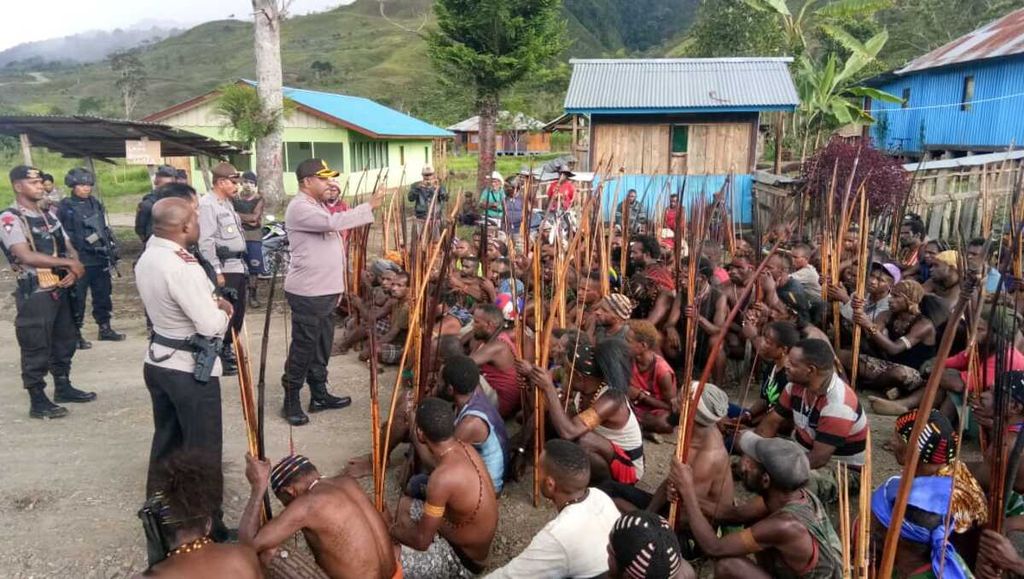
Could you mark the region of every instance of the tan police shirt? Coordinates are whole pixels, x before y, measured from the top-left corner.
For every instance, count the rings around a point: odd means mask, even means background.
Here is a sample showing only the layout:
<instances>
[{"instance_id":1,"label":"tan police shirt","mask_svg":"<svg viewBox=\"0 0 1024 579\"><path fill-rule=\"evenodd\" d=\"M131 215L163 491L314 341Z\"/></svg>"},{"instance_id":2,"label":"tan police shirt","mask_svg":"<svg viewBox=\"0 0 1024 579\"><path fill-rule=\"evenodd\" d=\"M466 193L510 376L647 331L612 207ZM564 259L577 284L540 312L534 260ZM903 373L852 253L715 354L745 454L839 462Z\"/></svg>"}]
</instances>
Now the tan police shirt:
<instances>
[{"instance_id":1,"label":"tan police shirt","mask_svg":"<svg viewBox=\"0 0 1024 579\"><path fill-rule=\"evenodd\" d=\"M199 200L199 224L200 228L199 249L205 259L213 266L216 273L246 273L246 267L243 259L231 258L223 261L217 257L217 246L224 247L232 253L245 252L246 246L241 223L230 198L221 200L215 193L209 193Z\"/></svg>"},{"instance_id":2,"label":"tan police shirt","mask_svg":"<svg viewBox=\"0 0 1024 579\"><path fill-rule=\"evenodd\" d=\"M195 334L202 336L224 338L230 319L226 313L218 308L213 285L194 256L175 242L154 235L147 241L146 248L135 267L136 284L147 314L152 322L154 332L170 339L185 339ZM191 349L175 350L158 344L150 344L144 362L156 366L191 373L195 364ZM212 376L221 376L221 366L219 358L214 366ZM171 354L165 361L155 361Z\"/></svg>"}]
</instances>

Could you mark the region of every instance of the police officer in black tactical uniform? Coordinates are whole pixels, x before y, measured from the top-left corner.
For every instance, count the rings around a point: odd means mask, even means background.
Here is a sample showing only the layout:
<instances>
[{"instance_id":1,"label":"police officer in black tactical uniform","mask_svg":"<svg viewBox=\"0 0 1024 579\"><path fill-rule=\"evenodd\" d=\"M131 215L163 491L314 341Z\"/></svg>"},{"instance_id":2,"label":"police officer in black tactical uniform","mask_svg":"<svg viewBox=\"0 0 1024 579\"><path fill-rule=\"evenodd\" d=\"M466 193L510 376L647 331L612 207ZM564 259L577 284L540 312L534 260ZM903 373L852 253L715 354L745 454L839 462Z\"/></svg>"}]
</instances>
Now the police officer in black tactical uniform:
<instances>
[{"instance_id":1,"label":"police officer in black tactical uniform","mask_svg":"<svg viewBox=\"0 0 1024 579\"><path fill-rule=\"evenodd\" d=\"M0 247L14 270L19 274L15 295L17 312L15 320L16 334L21 354L21 373L23 384L30 394L30 417L35 418L59 418L68 414L66 409L53 403L45 393L47 370L54 377L56 402L88 402L96 399L96 393L80 391L72 385L69 378L72 358L76 350L76 331L72 316L69 292L75 283L85 276L85 269L67 238L60 221L51 214L39 210L38 203L44 196L41 173L36 167L17 166L8 173L16 196L13 205L0 214Z\"/></svg>"},{"instance_id":2,"label":"police officer in black tactical uniform","mask_svg":"<svg viewBox=\"0 0 1024 579\"><path fill-rule=\"evenodd\" d=\"M153 179L153 190L142 198L137 207L134 230L141 241L145 243L152 234L152 218L151 214L153 205L159 200L157 191L164 185L176 182L178 177L178 170L173 167L167 165L163 165L158 168Z\"/></svg>"},{"instance_id":3,"label":"police officer in black tactical uniform","mask_svg":"<svg viewBox=\"0 0 1024 579\"><path fill-rule=\"evenodd\" d=\"M73 317L78 331L78 349L87 349L92 345L82 337L81 331L84 321L87 292L92 294L92 315L99 329L97 338L102 341L120 341L125 339L125 335L114 331L110 324L112 309L112 285L111 270L115 268L119 256L115 238L106 221L106 213L102 202L91 194L95 183L94 175L86 168L74 168L67 173L64 180L70 194L60 202L57 215L86 270L85 277L78 281L72 294Z\"/></svg>"}]
</instances>

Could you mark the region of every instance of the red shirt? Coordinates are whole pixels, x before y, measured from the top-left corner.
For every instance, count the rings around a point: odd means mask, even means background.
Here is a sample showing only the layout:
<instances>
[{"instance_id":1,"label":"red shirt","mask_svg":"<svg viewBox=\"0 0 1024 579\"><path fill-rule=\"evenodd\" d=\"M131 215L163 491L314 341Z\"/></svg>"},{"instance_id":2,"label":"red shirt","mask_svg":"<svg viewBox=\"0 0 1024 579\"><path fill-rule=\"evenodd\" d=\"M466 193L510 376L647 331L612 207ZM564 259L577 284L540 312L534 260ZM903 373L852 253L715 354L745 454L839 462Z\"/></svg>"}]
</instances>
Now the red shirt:
<instances>
[{"instance_id":1,"label":"red shirt","mask_svg":"<svg viewBox=\"0 0 1024 579\"><path fill-rule=\"evenodd\" d=\"M575 193L575 186L571 181L567 181L560 183L557 181L551 183L548 188L547 192L549 207L555 207L553 204L558 200L561 209L566 210L570 207L573 201Z\"/></svg>"},{"instance_id":2,"label":"red shirt","mask_svg":"<svg viewBox=\"0 0 1024 579\"><path fill-rule=\"evenodd\" d=\"M971 374L968 370L969 366L969 353L965 350L946 360L945 368L960 371L960 376L968 391L977 391L977 387ZM984 377L985 381L984 390L990 389L994 386L997 373L995 355L991 355L985 360ZM1024 354L1014 348L1010 353L1010 371L1024 370Z\"/></svg>"},{"instance_id":3,"label":"red shirt","mask_svg":"<svg viewBox=\"0 0 1024 579\"><path fill-rule=\"evenodd\" d=\"M630 382L630 386L641 389L651 396L660 401L665 401L661 390L658 383L664 376L668 375L674 380L674 373L671 367L662 356L655 354L654 362L648 370L644 371L640 371L635 361L633 362Z\"/></svg>"},{"instance_id":4,"label":"red shirt","mask_svg":"<svg viewBox=\"0 0 1024 579\"><path fill-rule=\"evenodd\" d=\"M670 229L674 232L676 228L677 218L678 215L677 208L667 208L666 210L664 222L664 227Z\"/></svg>"},{"instance_id":5,"label":"red shirt","mask_svg":"<svg viewBox=\"0 0 1024 579\"><path fill-rule=\"evenodd\" d=\"M791 382L786 387L773 411L792 421L794 426L794 439L809 451L816 440L835 447L834 457L852 466L861 467L864 463L868 424L867 417L860 405L856 393L838 375L833 374L832 380L823 393L817 395L800 385Z\"/></svg>"}]
</instances>

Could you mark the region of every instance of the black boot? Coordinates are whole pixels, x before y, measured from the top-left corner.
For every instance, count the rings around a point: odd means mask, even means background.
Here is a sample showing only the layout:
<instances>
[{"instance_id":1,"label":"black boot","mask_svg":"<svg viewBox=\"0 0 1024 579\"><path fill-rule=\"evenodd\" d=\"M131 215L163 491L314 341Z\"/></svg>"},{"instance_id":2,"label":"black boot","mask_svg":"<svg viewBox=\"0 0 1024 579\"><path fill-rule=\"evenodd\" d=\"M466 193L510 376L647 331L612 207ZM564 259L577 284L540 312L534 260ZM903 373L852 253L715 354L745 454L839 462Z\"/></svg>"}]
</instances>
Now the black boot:
<instances>
[{"instance_id":1,"label":"black boot","mask_svg":"<svg viewBox=\"0 0 1024 579\"><path fill-rule=\"evenodd\" d=\"M92 343L87 340L83 337L81 332L81 328L77 328L77 350L86 350L92 348Z\"/></svg>"},{"instance_id":2,"label":"black boot","mask_svg":"<svg viewBox=\"0 0 1024 579\"><path fill-rule=\"evenodd\" d=\"M52 419L64 417L68 414L68 410L51 402L45 393L43 387L29 389L31 405L30 408L30 417L41 419Z\"/></svg>"},{"instance_id":3,"label":"black boot","mask_svg":"<svg viewBox=\"0 0 1024 579\"><path fill-rule=\"evenodd\" d=\"M300 389L292 388L286 386L285 391L284 403L282 408L281 415L287 422L293 426L299 426L307 424L309 420L308 416L301 410Z\"/></svg>"},{"instance_id":4,"label":"black boot","mask_svg":"<svg viewBox=\"0 0 1024 579\"><path fill-rule=\"evenodd\" d=\"M225 343L221 351L222 373L223 376L234 376L238 374L237 359L230 343Z\"/></svg>"},{"instance_id":5,"label":"black boot","mask_svg":"<svg viewBox=\"0 0 1024 579\"><path fill-rule=\"evenodd\" d=\"M339 397L333 396L328 392L326 383L310 384L311 397L308 411L312 413L330 409L338 409L348 407L351 403L351 398L347 396Z\"/></svg>"},{"instance_id":6,"label":"black boot","mask_svg":"<svg viewBox=\"0 0 1024 579\"><path fill-rule=\"evenodd\" d=\"M81 403L90 402L96 399L97 395L93 392L88 392L77 389L71 383L69 377L54 377L55 389L55 394L54 399L56 402L69 403Z\"/></svg>"},{"instance_id":7,"label":"black boot","mask_svg":"<svg viewBox=\"0 0 1024 579\"><path fill-rule=\"evenodd\" d=\"M98 338L101 341L122 341L126 338L125 334L119 333L112 329L109 322L99 325Z\"/></svg>"}]
</instances>

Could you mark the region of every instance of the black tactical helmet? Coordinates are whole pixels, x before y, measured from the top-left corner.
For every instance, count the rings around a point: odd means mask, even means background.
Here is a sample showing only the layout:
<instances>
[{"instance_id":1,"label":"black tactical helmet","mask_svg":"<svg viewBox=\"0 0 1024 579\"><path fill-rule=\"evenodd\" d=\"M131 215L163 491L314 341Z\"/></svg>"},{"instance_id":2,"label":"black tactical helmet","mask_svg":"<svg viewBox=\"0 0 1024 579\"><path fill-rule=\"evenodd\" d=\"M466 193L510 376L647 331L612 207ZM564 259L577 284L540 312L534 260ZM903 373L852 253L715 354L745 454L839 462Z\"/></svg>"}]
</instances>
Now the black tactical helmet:
<instances>
[{"instance_id":1,"label":"black tactical helmet","mask_svg":"<svg viewBox=\"0 0 1024 579\"><path fill-rule=\"evenodd\" d=\"M70 188L81 185L87 185L91 186L95 185L95 177L87 168L78 167L70 170L65 177L64 181L66 186Z\"/></svg>"}]
</instances>

